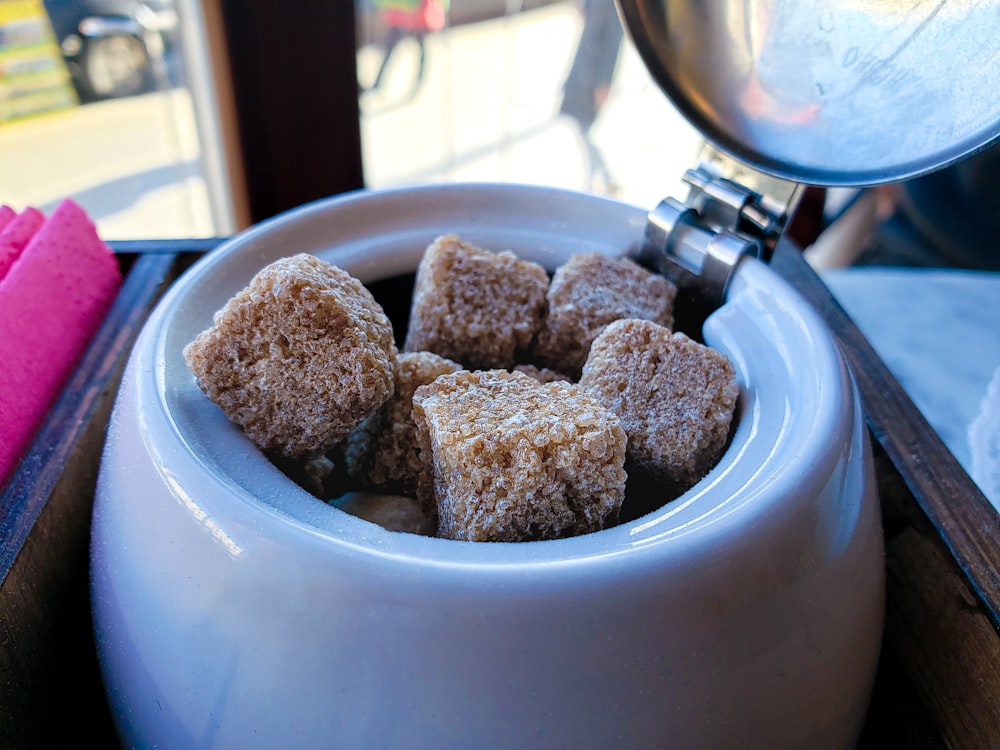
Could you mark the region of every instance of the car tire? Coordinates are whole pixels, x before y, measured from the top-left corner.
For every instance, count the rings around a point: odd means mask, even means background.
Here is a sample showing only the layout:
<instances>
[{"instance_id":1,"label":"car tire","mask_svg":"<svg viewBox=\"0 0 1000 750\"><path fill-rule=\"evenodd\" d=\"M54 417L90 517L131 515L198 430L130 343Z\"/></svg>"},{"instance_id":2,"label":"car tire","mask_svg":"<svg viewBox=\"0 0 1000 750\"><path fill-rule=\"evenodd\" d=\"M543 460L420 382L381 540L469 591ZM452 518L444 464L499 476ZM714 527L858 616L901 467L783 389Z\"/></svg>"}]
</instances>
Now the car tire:
<instances>
[{"instance_id":1,"label":"car tire","mask_svg":"<svg viewBox=\"0 0 1000 750\"><path fill-rule=\"evenodd\" d=\"M145 45L139 38L126 34L118 34L110 36L88 39L80 59L83 93L87 99L96 100L131 96L142 92L147 85L150 74L150 62Z\"/></svg>"}]
</instances>

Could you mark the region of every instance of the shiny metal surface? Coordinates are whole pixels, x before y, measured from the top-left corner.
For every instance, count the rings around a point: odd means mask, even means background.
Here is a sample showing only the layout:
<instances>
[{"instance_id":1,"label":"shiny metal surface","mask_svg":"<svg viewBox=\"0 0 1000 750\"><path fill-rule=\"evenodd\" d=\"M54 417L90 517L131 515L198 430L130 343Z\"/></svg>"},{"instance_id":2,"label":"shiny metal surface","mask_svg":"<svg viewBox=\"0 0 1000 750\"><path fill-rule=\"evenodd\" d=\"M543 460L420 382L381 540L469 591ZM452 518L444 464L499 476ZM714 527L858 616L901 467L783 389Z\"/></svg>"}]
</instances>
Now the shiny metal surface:
<instances>
[{"instance_id":1,"label":"shiny metal surface","mask_svg":"<svg viewBox=\"0 0 1000 750\"><path fill-rule=\"evenodd\" d=\"M719 149L773 176L816 185L867 185L911 178L948 165L1000 139L1000 0L742 0L617 0L622 20L652 76L678 109Z\"/></svg>"},{"instance_id":2,"label":"shiny metal surface","mask_svg":"<svg viewBox=\"0 0 1000 750\"><path fill-rule=\"evenodd\" d=\"M697 299L699 305L713 310L724 302L727 290L739 264L747 257L769 259L801 194L802 184L769 176L748 167L708 144L703 147L697 168L687 170L683 178L690 191L683 202L669 196L649 213L644 240L637 255L639 261L665 275L687 294Z\"/></svg>"}]
</instances>

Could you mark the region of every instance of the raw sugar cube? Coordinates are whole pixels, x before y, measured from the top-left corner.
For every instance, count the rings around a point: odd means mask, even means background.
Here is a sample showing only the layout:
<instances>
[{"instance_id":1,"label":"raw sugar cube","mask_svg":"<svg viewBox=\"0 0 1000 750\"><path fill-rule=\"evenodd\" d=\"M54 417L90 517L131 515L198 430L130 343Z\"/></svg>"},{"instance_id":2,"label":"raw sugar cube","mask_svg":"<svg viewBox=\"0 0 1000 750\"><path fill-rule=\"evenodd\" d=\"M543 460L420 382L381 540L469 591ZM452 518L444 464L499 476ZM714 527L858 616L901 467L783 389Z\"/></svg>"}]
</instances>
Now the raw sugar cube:
<instances>
[{"instance_id":1,"label":"raw sugar cube","mask_svg":"<svg viewBox=\"0 0 1000 750\"><path fill-rule=\"evenodd\" d=\"M534 347L534 355L539 362L578 379L594 337L611 321L626 318L647 319L669 328L673 322L672 312L677 290L674 284L664 277L649 271L628 258L613 258L597 253L581 253L572 256L555 271L547 293L547 312Z\"/></svg>"},{"instance_id":2,"label":"raw sugar cube","mask_svg":"<svg viewBox=\"0 0 1000 750\"><path fill-rule=\"evenodd\" d=\"M519 352L528 349L544 315L545 295L549 280L546 271L538 264L520 259L508 251L496 253L462 241L456 235L446 235L439 238L428 247L418 266L407 333L404 345L405 351L430 351L457 362L470 369L509 368L514 366Z\"/></svg>"},{"instance_id":3,"label":"raw sugar cube","mask_svg":"<svg viewBox=\"0 0 1000 750\"><path fill-rule=\"evenodd\" d=\"M617 417L575 384L561 381L542 383L525 373L502 370L461 371L437 378L433 383L418 388L413 398L413 415L424 459L431 469L421 474L417 498L426 506L437 508L439 537L473 541L523 541L559 538L592 532L616 524L624 495L626 479L624 467L626 436Z\"/></svg>"},{"instance_id":4,"label":"raw sugar cube","mask_svg":"<svg viewBox=\"0 0 1000 750\"><path fill-rule=\"evenodd\" d=\"M725 447L739 391L732 362L720 352L650 321L627 319L609 323L593 342L579 384L598 401L619 416L628 438L628 465L668 484L678 494L695 484L719 460Z\"/></svg>"},{"instance_id":5,"label":"raw sugar cube","mask_svg":"<svg viewBox=\"0 0 1000 750\"><path fill-rule=\"evenodd\" d=\"M401 493L416 493L418 475L423 466L418 450L415 426L412 419L412 397L418 387L432 382L439 376L462 369L457 363L430 352L403 352L398 355L398 368L393 396L373 415L352 432L344 442L343 453L349 475L370 487Z\"/></svg>"},{"instance_id":6,"label":"raw sugar cube","mask_svg":"<svg viewBox=\"0 0 1000 750\"><path fill-rule=\"evenodd\" d=\"M214 316L214 324L184 348L184 356L204 393L260 447L290 458L316 457L328 451L390 398L398 359L391 322L363 284L343 270L305 253L275 261L263 269Z\"/></svg>"}]
</instances>

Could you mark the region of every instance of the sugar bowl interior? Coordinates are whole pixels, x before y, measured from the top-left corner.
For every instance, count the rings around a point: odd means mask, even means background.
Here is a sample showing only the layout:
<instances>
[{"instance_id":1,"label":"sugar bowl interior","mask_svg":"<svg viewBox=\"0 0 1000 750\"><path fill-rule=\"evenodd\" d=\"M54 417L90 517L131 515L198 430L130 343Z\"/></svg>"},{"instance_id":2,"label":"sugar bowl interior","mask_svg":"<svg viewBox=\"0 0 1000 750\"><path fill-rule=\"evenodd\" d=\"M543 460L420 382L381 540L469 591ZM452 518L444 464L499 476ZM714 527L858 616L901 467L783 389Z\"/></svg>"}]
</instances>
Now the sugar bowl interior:
<instances>
[{"instance_id":1,"label":"sugar bowl interior","mask_svg":"<svg viewBox=\"0 0 1000 750\"><path fill-rule=\"evenodd\" d=\"M826 328L806 304L761 262L748 258L737 267L722 305L704 324L704 340L732 359L740 382L738 420L723 460L689 492L666 504L647 488L648 511L614 528L567 539L517 543L463 542L392 532L319 501L284 475L200 392L180 352L222 305L268 262L298 252L310 252L352 273L372 289L412 274L426 245L439 234L455 233L487 249L510 249L551 269L578 251L633 254L646 226L646 211L594 196L526 186L456 185L353 194L309 205L250 230L199 261L171 288L146 325L129 361L110 426L93 520L92 589L98 647L108 694L124 742L134 746L550 747L850 747L863 721L880 645L883 590L882 536L868 448L852 380ZM406 309L407 300L382 299L387 309Z\"/></svg>"}]
</instances>

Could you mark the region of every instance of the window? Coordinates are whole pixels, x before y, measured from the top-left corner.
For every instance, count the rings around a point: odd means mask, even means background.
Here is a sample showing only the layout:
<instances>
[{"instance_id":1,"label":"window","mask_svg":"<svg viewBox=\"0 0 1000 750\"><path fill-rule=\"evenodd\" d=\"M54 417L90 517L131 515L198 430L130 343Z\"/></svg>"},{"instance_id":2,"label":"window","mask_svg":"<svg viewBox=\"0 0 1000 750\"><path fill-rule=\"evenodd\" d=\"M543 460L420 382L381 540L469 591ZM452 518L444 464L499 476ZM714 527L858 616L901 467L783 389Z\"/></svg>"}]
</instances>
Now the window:
<instances>
[{"instance_id":1,"label":"window","mask_svg":"<svg viewBox=\"0 0 1000 750\"><path fill-rule=\"evenodd\" d=\"M613 3L566 0L450 0L442 27L427 33L395 32L379 7L385 0L328 3L228 0L210 4L192 0L119 0L128 13L111 19L98 11L114 3L85 0L0 0L0 200L19 208L32 204L47 212L64 197L73 197L91 214L106 239L221 236L305 202L347 190L450 181L499 181L539 184L604 193L649 208L668 195L686 194L680 175L693 164L702 140L658 90L617 22L607 45L591 40L581 43L587 9L613 10ZM578 48L587 68L603 61L609 85L563 97ZM606 100L589 121L584 112L596 98Z\"/></svg>"},{"instance_id":2,"label":"window","mask_svg":"<svg viewBox=\"0 0 1000 750\"><path fill-rule=\"evenodd\" d=\"M407 0L368 0L360 5L358 68L365 183L373 188L441 181L498 181L540 184L605 193L650 208L668 195L679 195L682 171L693 165L702 140L656 87L620 25L612 2L451 0L447 25L438 32L392 27L392 13ZM393 9L386 15L379 11L384 5ZM587 22L587 39L580 43Z\"/></svg>"},{"instance_id":3,"label":"window","mask_svg":"<svg viewBox=\"0 0 1000 750\"><path fill-rule=\"evenodd\" d=\"M103 236L110 239L209 236L231 228L230 212L213 197L202 147L205 112L198 112L192 79L207 77L204 69L189 70L179 8L172 0L148 0L144 3L77 0L5 0L0 3L0 67L4 72L0 87L0 199L18 209L33 205L48 214L61 199L71 196L89 212Z\"/></svg>"}]
</instances>

